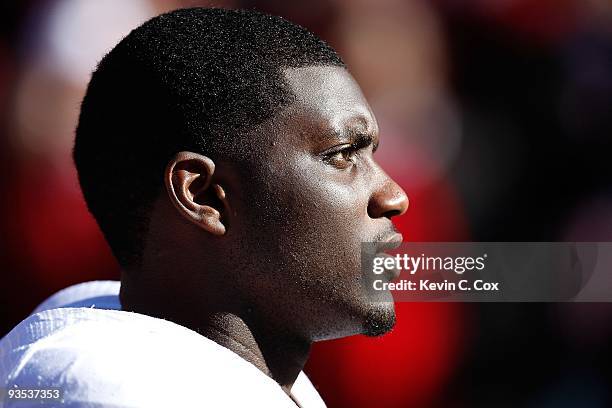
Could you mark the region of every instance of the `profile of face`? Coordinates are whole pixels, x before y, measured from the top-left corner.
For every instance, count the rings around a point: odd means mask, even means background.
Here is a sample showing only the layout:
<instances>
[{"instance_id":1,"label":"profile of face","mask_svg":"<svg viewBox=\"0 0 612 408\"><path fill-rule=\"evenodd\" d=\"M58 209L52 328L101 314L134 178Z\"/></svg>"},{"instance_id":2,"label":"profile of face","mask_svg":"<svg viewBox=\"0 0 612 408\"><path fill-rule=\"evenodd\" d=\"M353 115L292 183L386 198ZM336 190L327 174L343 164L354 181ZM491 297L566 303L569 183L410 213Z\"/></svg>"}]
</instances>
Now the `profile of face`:
<instances>
[{"instance_id":1,"label":"profile of face","mask_svg":"<svg viewBox=\"0 0 612 408\"><path fill-rule=\"evenodd\" d=\"M261 127L246 142L251 153L239 165L215 158L215 172L227 203L227 214L221 214L217 241L225 248L223 256L231 265L224 278L235 290L234 296L244 299L245 309L259 320L270 326L288 330L312 341L342 337L359 333L378 335L390 330L396 321L393 304L389 298L374 300L365 293L361 268L361 249L364 242L401 241L401 237L394 229L391 218L404 213L408 206L407 194L375 163L374 154L380 139L377 122L357 83L345 68L331 66L310 66L284 69L285 78L296 100Z\"/></svg>"}]
</instances>

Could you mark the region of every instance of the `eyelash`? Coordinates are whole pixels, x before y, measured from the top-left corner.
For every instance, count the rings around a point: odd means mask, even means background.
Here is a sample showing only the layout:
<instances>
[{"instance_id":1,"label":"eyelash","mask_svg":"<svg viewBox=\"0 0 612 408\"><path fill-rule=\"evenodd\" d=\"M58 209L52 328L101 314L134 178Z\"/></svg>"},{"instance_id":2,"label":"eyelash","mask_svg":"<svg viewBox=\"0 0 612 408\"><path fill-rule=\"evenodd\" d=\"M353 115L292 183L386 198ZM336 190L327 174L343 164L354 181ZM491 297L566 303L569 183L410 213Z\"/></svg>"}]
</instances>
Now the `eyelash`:
<instances>
[{"instance_id":1,"label":"eyelash","mask_svg":"<svg viewBox=\"0 0 612 408\"><path fill-rule=\"evenodd\" d=\"M334 150L325 154L323 160L327 163L337 168L342 169L348 168L350 164L354 164L354 158L359 149L359 147L353 144L354 145L346 145L343 147Z\"/></svg>"},{"instance_id":2,"label":"eyelash","mask_svg":"<svg viewBox=\"0 0 612 408\"><path fill-rule=\"evenodd\" d=\"M372 147L372 153L376 151L378 146L372 142L374 142L371 136L367 135L359 135L352 143L339 145L332 148L322 154L324 162L333 166L339 169L347 169L352 165L356 164L355 157L360 151L369 147Z\"/></svg>"}]
</instances>

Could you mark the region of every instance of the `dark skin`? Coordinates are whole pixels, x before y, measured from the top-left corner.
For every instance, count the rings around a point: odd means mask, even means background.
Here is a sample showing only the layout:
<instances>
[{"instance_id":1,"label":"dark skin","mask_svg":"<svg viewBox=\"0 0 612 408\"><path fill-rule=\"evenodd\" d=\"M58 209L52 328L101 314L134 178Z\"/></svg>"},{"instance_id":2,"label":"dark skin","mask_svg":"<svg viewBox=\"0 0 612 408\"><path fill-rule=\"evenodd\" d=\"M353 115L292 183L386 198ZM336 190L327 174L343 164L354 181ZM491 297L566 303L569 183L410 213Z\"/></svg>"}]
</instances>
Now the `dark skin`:
<instances>
[{"instance_id":1,"label":"dark skin","mask_svg":"<svg viewBox=\"0 0 612 408\"><path fill-rule=\"evenodd\" d=\"M360 252L362 242L402 241L392 226L391 218L404 213L409 205L406 194L375 162L373 154L380 141L377 122L360 89L348 71L340 67L312 66L286 69L283 74L297 100L243 140L250 154L238 162L191 152L179 152L168 165L164 177L165 189L156 202L152 213L141 266L138 270L123 271L121 301L124 309L167 319L192 329L235 352L275 380L288 393L306 361L312 342L363 333L375 336L391 328L396 320L392 302L374 301L364 294L361 283Z\"/></svg>"}]
</instances>

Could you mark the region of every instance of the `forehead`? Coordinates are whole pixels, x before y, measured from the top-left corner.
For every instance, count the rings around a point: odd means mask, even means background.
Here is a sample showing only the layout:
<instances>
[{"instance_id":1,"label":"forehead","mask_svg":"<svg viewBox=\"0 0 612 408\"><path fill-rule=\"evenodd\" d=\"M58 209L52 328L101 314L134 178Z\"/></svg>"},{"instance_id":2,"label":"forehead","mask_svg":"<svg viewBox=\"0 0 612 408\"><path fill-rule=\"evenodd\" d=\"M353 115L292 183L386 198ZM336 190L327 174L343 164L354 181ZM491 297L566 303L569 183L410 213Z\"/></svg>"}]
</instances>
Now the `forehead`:
<instances>
[{"instance_id":1,"label":"forehead","mask_svg":"<svg viewBox=\"0 0 612 408\"><path fill-rule=\"evenodd\" d=\"M342 134L348 131L377 134L378 128L375 118L360 88L349 72L345 68L332 66L311 66L299 68L288 68L284 70L285 78L296 98L290 113L291 117L299 122L301 126L306 126L314 130L319 130L314 135Z\"/></svg>"}]
</instances>

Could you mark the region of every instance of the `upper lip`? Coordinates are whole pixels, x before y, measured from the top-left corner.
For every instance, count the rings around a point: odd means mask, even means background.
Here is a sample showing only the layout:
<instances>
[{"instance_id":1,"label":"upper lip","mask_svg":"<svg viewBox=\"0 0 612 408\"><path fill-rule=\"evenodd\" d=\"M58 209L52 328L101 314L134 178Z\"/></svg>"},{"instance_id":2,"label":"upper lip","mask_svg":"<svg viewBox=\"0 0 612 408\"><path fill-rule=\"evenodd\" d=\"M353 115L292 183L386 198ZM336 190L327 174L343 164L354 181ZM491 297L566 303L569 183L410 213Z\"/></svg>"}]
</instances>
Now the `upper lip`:
<instances>
[{"instance_id":1,"label":"upper lip","mask_svg":"<svg viewBox=\"0 0 612 408\"><path fill-rule=\"evenodd\" d=\"M395 249L399 247L403 241L403 235L397 232L393 232L383 240L379 242L379 252L382 252Z\"/></svg>"}]
</instances>

